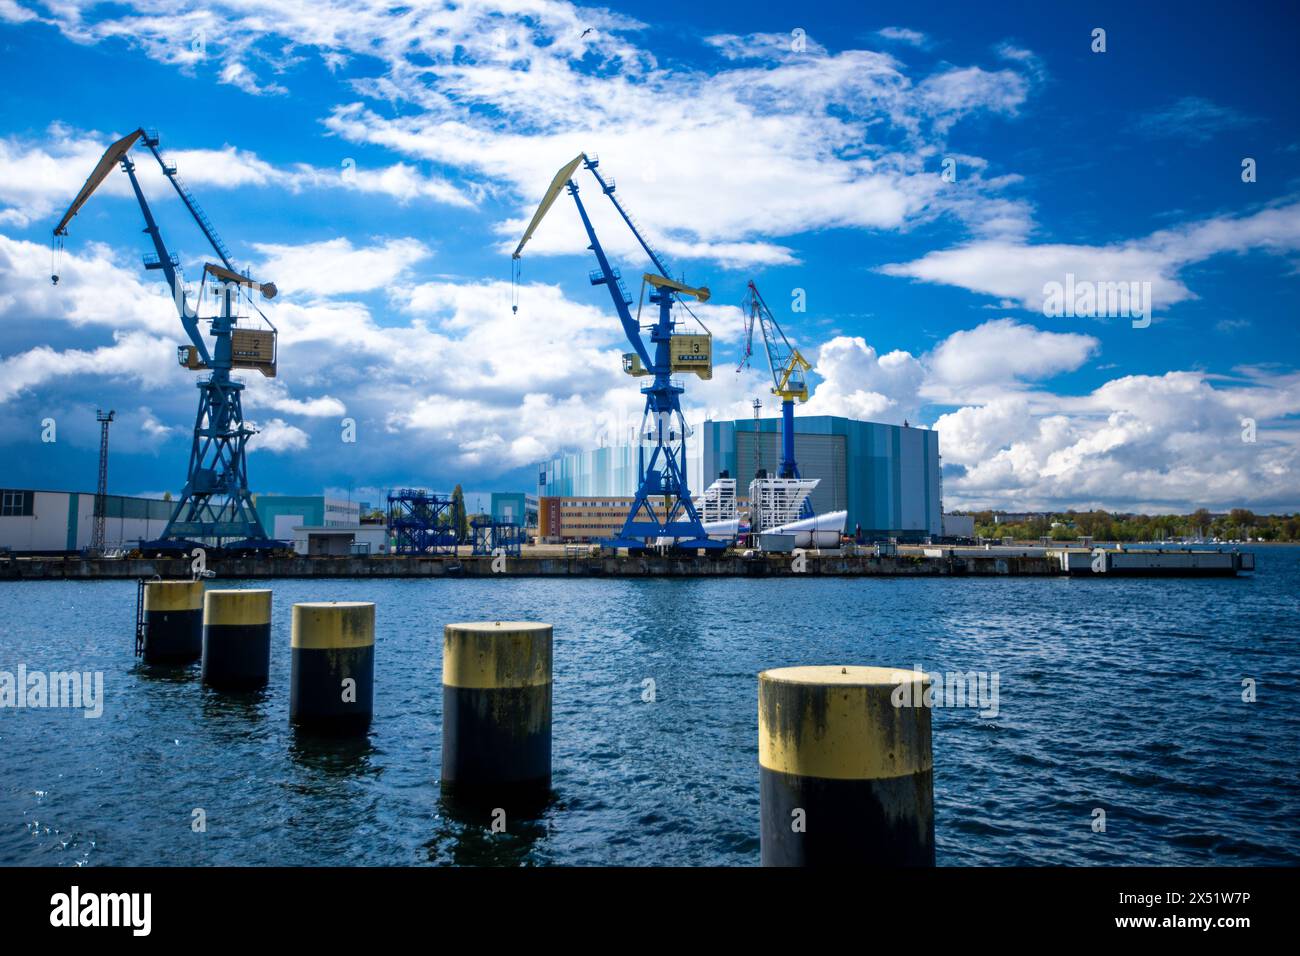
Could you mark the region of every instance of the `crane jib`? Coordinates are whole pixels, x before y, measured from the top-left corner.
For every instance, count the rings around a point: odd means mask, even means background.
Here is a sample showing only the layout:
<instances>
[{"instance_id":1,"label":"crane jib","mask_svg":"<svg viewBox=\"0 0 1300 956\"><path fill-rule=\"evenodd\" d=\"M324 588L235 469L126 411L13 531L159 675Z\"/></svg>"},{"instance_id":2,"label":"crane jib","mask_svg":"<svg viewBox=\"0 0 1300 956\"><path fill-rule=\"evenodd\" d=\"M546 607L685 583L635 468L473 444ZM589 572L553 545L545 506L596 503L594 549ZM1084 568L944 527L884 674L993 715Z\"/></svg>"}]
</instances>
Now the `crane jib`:
<instances>
[{"instance_id":1,"label":"crane jib","mask_svg":"<svg viewBox=\"0 0 1300 956\"><path fill-rule=\"evenodd\" d=\"M67 235L67 225L122 158L143 134L143 129L138 129L114 143L107 149L62 218L54 229L54 236Z\"/></svg>"},{"instance_id":2,"label":"crane jib","mask_svg":"<svg viewBox=\"0 0 1300 956\"><path fill-rule=\"evenodd\" d=\"M519 259L524 247L554 203L559 194L577 167L585 159L585 154L581 153L559 170L554 177L511 258Z\"/></svg>"}]
</instances>

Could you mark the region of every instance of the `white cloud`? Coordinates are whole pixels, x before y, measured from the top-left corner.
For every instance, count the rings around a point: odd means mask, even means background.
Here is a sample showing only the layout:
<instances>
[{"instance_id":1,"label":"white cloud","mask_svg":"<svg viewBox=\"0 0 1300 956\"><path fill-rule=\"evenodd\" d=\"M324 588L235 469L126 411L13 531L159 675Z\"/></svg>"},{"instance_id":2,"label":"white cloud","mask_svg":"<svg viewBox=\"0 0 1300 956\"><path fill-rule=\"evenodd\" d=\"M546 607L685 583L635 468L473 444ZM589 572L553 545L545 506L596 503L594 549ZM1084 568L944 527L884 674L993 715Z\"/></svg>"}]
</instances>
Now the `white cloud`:
<instances>
[{"instance_id":1,"label":"white cloud","mask_svg":"<svg viewBox=\"0 0 1300 956\"><path fill-rule=\"evenodd\" d=\"M261 84L256 80L256 75L238 61L230 60L222 67L219 74L220 82L232 85L251 95L282 95L288 92L287 88L275 83Z\"/></svg>"},{"instance_id":2,"label":"white cloud","mask_svg":"<svg viewBox=\"0 0 1300 956\"><path fill-rule=\"evenodd\" d=\"M337 189L387 196L402 204L422 199L464 208L472 208L480 191L476 187L461 188L440 177L422 175L415 166L401 162L373 168L341 165L338 169L322 169L303 162L279 168L250 151L228 144L209 149L168 149L165 139L161 145L167 161L175 163L188 186L204 189L277 188L296 193L311 189ZM121 134L115 133L76 132L56 122L38 143L13 136L0 138L0 165L7 171L0 183L0 225L23 227L47 218L52 229L55 217L71 202L109 144ZM171 200L175 196L151 155L133 153L137 160L136 172L149 202ZM114 172L101 184L96 195L131 198L132 194L127 177Z\"/></svg>"},{"instance_id":3,"label":"white cloud","mask_svg":"<svg viewBox=\"0 0 1300 956\"><path fill-rule=\"evenodd\" d=\"M876 31L876 35L886 40L922 48L928 45L929 39L925 33L908 28L898 27L886 27Z\"/></svg>"},{"instance_id":4,"label":"white cloud","mask_svg":"<svg viewBox=\"0 0 1300 956\"><path fill-rule=\"evenodd\" d=\"M924 377L923 367L911 354L897 350L881 356L861 337L837 336L817 349L814 374L821 379L803 408L803 414L814 415L824 414L900 424L905 420L916 421L919 402L918 394Z\"/></svg>"},{"instance_id":5,"label":"white cloud","mask_svg":"<svg viewBox=\"0 0 1300 956\"><path fill-rule=\"evenodd\" d=\"M1277 254L1300 250L1300 202L1237 216L1220 216L1159 231L1141 239L1101 246L1073 244L1038 244L1011 240L975 241L950 249L932 252L915 261L885 265L881 271L887 274L956 287L1017 302L1025 309L1042 311L1046 282L1064 283L1068 273L1078 280L1093 282L1150 282L1157 316L1168 307L1196 297L1179 276L1185 267L1222 253L1243 253L1256 250Z\"/></svg>"},{"instance_id":6,"label":"white cloud","mask_svg":"<svg viewBox=\"0 0 1300 956\"><path fill-rule=\"evenodd\" d=\"M713 47L728 60L779 59L784 57L826 53L826 49L801 30L797 33L753 33L745 35L721 34L705 37L703 42Z\"/></svg>"},{"instance_id":7,"label":"white cloud","mask_svg":"<svg viewBox=\"0 0 1300 956\"><path fill-rule=\"evenodd\" d=\"M1204 505L1218 510L1240 505L1283 510L1300 509L1300 488L1293 479L1300 464L1300 445L1294 418L1300 411L1300 373L1245 369L1234 381L1217 383L1202 371L1118 377L1083 395L1053 394L1040 383L1079 367L1095 354L1098 342L1090 336L1046 332L1003 319L952 334L923 357L897 351L881 357L861 338L837 337L817 349L815 389L799 414L833 414L884 421L918 420L917 409L925 401L959 405L934 421L945 465L957 470L944 479L946 507L1027 509L1105 507L1128 510L1187 510ZM1256 418L1259 429L1256 443L1242 442L1242 418Z\"/></svg>"},{"instance_id":8,"label":"white cloud","mask_svg":"<svg viewBox=\"0 0 1300 956\"><path fill-rule=\"evenodd\" d=\"M388 288L405 274L412 265L429 257L430 251L423 243L412 238L391 239L370 246L357 248L345 237L320 242L294 245L253 243L253 249L264 258L257 274L265 281L270 279L285 293L316 298Z\"/></svg>"},{"instance_id":9,"label":"white cloud","mask_svg":"<svg viewBox=\"0 0 1300 956\"><path fill-rule=\"evenodd\" d=\"M306 449L310 443L309 436L305 431L278 418L273 418L255 425L259 432L247 445L249 453L262 451L279 454Z\"/></svg>"},{"instance_id":10,"label":"white cloud","mask_svg":"<svg viewBox=\"0 0 1300 956\"><path fill-rule=\"evenodd\" d=\"M918 423L925 402L944 401L958 406L935 422L948 474L944 484L948 506L1167 508L1251 506L1258 509L1298 507L1296 418L1300 411L1300 374L1248 368L1229 381L1190 371L1118 378L1082 395L1054 394L1043 383L1095 357L1097 340L1085 335L1047 332L1001 318L954 334L926 354L879 353L862 337L837 336L805 351L815 362L812 397L798 412ZM418 476L434 461L451 472L471 470L484 479L559 452L621 440L642 415L642 397L618 366L626 344L609 309L569 300L557 286L529 283L520 290L520 313L513 315L508 282L442 281L397 286L391 298L398 312L380 326L366 307L356 302L275 300L272 316L280 330L281 380L250 378L244 412L263 427L249 447L289 456L311 448L314 468L344 461L360 476L376 457ZM184 433L194 416L193 376L175 365L176 319L157 329L130 309L135 326L113 330L112 343L96 347L36 347L0 358L0 402L16 404L55 385L64 396L71 387L107 379L146 408L139 430L142 447L155 447L166 432ZM714 380L688 383L687 419L747 417L752 397L763 397L767 414L775 414L766 367L730 372L719 350ZM93 250L59 287L72 307L61 317L70 331L103 318L86 312L85 281L126 282L104 250ZM23 319L26 276L0 269L0 317ZM709 304L701 315L729 341L738 325L733 307ZM34 255L34 244L0 238L0 253L19 263ZM339 442L338 420L345 414L357 420L357 445ZM1258 420L1258 442L1240 441L1244 416Z\"/></svg>"},{"instance_id":11,"label":"white cloud","mask_svg":"<svg viewBox=\"0 0 1300 956\"><path fill-rule=\"evenodd\" d=\"M832 227L900 228L951 214L982 236L991 222L997 234L1025 232L1029 206L998 194L1005 183L971 176L960 191L941 189L936 169L926 167L955 123L972 114L1014 115L1029 94L1029 83L1012 70L954 66L914 78L890 55L862 49L828 54L814 43L795 54L785 33L713 37L703 41L736 58L752 48L760 56L710 74L658 63L653 54L630 41L642 24L603 9L558 2L491 0L468 5L394 7L379 0L344 5L290 0L166 5L167 16L132 16L130 11L162 13L161 0L133 0L124 11L100 12L94 23L84 22L74 7L52 8L51 18L67 35L84 44L121 36L154 58L187 69L219 63L225 79L259 93L271 88L262 74L274 70L277 84L292 82L292 67L310 50L337 64L341 55L380 65L377 73L350 81L363 101L338 105L326 124L345 141L382 146L402 156L453 169L470 182L482 177L519 203L517 215L498 225L504 242L512 245L554 169L579 151L599 151L634 205L655 211L650 227L667 254L682 259L712 259L730 265L789 263L795 258L776 238ZM471 202L473 197L435 180L418 188L395 170L375 186L397 196L423 190L444 202ZM568 251L587 244L572 222L547 224L529 253ZM194 30L205 30L206 48L196 60L191 41ZM614 251L631 249L626 237L614 237ZM916 38L896 29L897 39Z\"/></svg>"},{"instance_id":12,"label":"white cloud","mask_svg":"<svg viewBox=\"0 0 1300 956\"><path fill-rule=\"evenodd\" d=\"M1004 318L986 322L973 329L957 331L939 344L927 358L935 386L958 390L972 386L997 383L1005 385L1018 380L1044 380L1062 372L1076 370L1101 347L1097 338L1080 334L1047 332Z\"/></svg>"},{"instance_id":13,"label":"white cloud","mask_svg":"<svg viewBox=\"0 0 1300 956\"><path fill-rule=\"evenodd\" d=\"M945 462L964 466L962 475L944 479L951 505L1012 508L1093 507L1143 511L1182 510L1203 506L1217 510L1242 505L1266 509L1300 508L1300 491L1294 479L1300 459L1292 417L1300 411L1300 378L1293 374L1259 376L1217 389L1203 372L1175 371L1158 376L1128 376L1110 381L1084 396L1070 397L1039 393L1001 399L941 416L936 423ZM1241 418L1258 416L1260 429L1256 443L1243 442Z\"/></svg>"},{"instance_id":14,"label":"white cloud","mask_svg":"<svg viewBox=\"0 0 1300 956\"><path fill-rule=\"evenodd\" d=\"M131 382L144 389L165 387L180 377L173 345L141 332L118 332L113 335L114 344L90 349L70 349L61 351L47 346L40 346L0 359L0 404L7 402L25 391L78 376L97 376Z\"/></svg>"},{"instance_id":15,"label":"white cloud","mask_svg":"<svg viewBox=\"0 0 1300 956\"><path fill-rule=\"evenodd\" d=\"M14 319L56 318L77 327L98 326L113 329L143 329L158 334L180 334L175 306L163 282L144 282L139 272L125 269L109 246L89 242L80 252L67 251L54 261L61 279L56 286L50 282L51 253L48 246L0 235L0 317Z\"/></svg>"}]
</instances>

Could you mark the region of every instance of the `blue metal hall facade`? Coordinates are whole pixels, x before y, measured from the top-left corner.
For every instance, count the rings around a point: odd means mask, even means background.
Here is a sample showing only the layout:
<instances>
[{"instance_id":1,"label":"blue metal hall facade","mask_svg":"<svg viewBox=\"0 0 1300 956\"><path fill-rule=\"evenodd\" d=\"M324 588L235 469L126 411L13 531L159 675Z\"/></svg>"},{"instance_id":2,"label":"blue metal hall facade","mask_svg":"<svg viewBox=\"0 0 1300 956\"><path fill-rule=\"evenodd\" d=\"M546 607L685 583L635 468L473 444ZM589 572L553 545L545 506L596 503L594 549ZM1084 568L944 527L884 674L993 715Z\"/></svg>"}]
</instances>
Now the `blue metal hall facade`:
<instances>
[{"instance_id":1,"label":"blue metal hall facade","mask_svg":"<svg viewBox=\"0 0 1300 956\"><path fill-rule=\"evenodd\" d=\"M812 500L815 511L847 510L847 532L860 529L865 537L918 540L942 534L939 434L934 430L854 420L835 416L795 416L794 444L802 476L821 480ZM723 471L738 479L738 492L743 498L757 469L776 476L781 454L781 419L767 418L758 420L708 421L697 427L687 464L691 487L699 494ZM636 484L636 445L619 445L559 456L538 466L539 496L573 497L630 496Z\"/></svg>"}]
</instances>

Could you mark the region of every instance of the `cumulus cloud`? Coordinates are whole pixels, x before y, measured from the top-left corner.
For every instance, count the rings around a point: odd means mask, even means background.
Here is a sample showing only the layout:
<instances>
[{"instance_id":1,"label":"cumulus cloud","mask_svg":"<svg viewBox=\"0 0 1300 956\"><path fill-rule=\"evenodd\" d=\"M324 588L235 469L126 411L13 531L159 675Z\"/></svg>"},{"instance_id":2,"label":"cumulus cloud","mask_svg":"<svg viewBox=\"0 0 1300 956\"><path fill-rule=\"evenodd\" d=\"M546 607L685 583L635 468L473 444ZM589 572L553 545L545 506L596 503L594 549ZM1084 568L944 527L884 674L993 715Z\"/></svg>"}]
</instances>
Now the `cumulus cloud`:
<instances>
[{"instance_id":1,"label":"cumulus cloud","mask_svg":"<svg viewBox=\"0 0 1300 956\"><path fill-rule=\"evenodd\" d=\"M1294 374L1265 376L1219 388L1203 372L1175 371L1157 376L1128 376L1107 382L1084 396L1070 397L1041 393L1005 398L940 416L936 423L945 462L960 466L960 474L945 480L945 490L954 502L969 507L1103 507L1136 511L1177 510L1203 506L1218 510L1245 504L1260 508L1296 509L1300 495L1294 479L1300 460L1294 429L1285 419L1300 412L1300 379ZM1242 441L1242 418L1258 416L1262 424L1256 443Z\"/></svg>"},{"instance_id":2,"label":"cumulus cloud","mask_svg":"<svg viewBox=\"0 0 1300 956\"><path fill-rule=\"evenodd\" d=\"M471 209L481 189L457 187L442 177L421 174L415 166L402 162L371 168L354 164L326 170L303 162L281 167L263 160L254 152L230 144L208 149L168 149L165 140L162 144L167 160L176 164L188 185L202 189L275 188L291 192L333 189L388 196L401 204L421 199ZM122 135L118 132L75 131L62 123L54 123L38 141L16 136L0 137L0 163L7 171L0 183L0 225L25 227L41 220L53 220L73 199L109 144ZM137 174L149 202L171 199L175 195L152 158L146 153L147 162L137 162ZM96 196L132 197L128 177L114 172L98 188Z\"/></svg>"},{"instance_id":3,"label":"cumulus cloud","mask_svg":"<svg viewBox=\"0 0 1300 956\"><path fill-rule=\"evenodd\" d=\"M1300 203L1294 202L1237 216L1218 216L1158 231L1140 239L1100 246L1001 240L974 241L951 249L937 250L911 262L887 264L880 269L885 274L967 289L973 292L1018 302L1024 310L1042 311L1044 303L1044 286L1049 282L1064 283L1068 274L1086 282L1150 282L1157 315L1171 306L1196 297L1179 275L1186 267L1220 254L1259 251L1283 255L1300 250Z\"/></svg>"},{"instance_id":4,"label":"cumulus cloud","mask_svg":"<svg viewBox=\"0 0 1300 956\"><path fill-rule=\"evenodd\" d=\"M944 189L927 160L946 147L947 133L963 118L979 115L1014 117L1029 95L1031 82L1013 69L946 65L914 75L887 53L852 49L830 54L807 36L796 51L789 34L717 35L704 39L728 59L729 67L708 74L661 62L635 42L642 24L601 8L546 1L521 8L507 0L471 4L394 7L379 0L345 3L292 0L168 4L166 16L157 16L159 0L133 0L119 9L100 9L92 22L72 6L51 7L49 21L80 44L121 37L156 59L184 70L217 63L219 79L259 95L292 83L293 69L306 55L319 54L331 69L352 57L374 72L350 80L359 100L338 104L326 120L327 129L349 143L374 146L458 173L461 189L433 179L418 182L397 166L382 173L357 169L350 188L371 188L396 196L429 195L441 201L468 203L484 189L517 201L517 214L497 224L504 244L513 244L555 168L579 151L598 151L632 202L655 210L656 241L676 260L712 259L731 266L790 263L796 259L779 238L831 227L899 228L950 215L976 232L1025 232L1030 208L1000 194L1007 181L971 176L960 191ZM566 252L586 244L571 213L539 233L530 254ZM317 185L323 170L274 170L292 183ZM919 42L916 32L895 28L885 34L895 41ZM629 237L614 234L612 251L631 250ZM206 46L196 55L191 40L201 30ZM745 162L736 162L735 143L745 143Z\"/></svg>"},{"instance_id":5,"label":"cumulus cloud","mask_svg":"<svg viewBox=\"0 0 1300 956\"><path fill-rule=\"evenodd\" d=\"M192 185L221 189L342 189L471 207L487 196L506 204L494 225L503 249L512 248L555 168L581 151L595 151L634 208L654 210L651 237L672 260L740 266L796 263L795 236L830 228L905 230L948 216L971 239L883 269L888 274L992 296L998 309L1039 309L1048 280L1151 280L1160 309L1191 298L1185 267L1227 251L1293 255L1300 245L1300 203L1208 219L1105 245L1032 242L1032 206L1012 194L1020 180L949 146L952 129L968 118L1016 119L1045 75L1033 53L1008 42L987 54L993 61L914 68L878 49L828 51L811 39L797 52L783 33L708 37L724 68L707 73L655 58L635 21L600 8L559 2L391 5L380 0L247 0L207 3L130 0L86 16L76 3L47 6L42 16L76 43L127 42L158 61L262 97L293 88L297 63L316 55L330 71L349 66L349 94L323 117L326 131L364 156L386 149L396 162L331 169L267 161L238 144L171 153ZM419 275L431 252L414 239L381 237L259 246L263 269L287 291L272 306L286 379L249 381L245 412L263 428L249 447L289 457L311 449L312 466L369 475L378 462L414 475L470 469L484 479L565 449L619 440L640 416L642 398L618 369L626 344L609 310L571 299L557 286L525 280L516 317L507 283ZM814 391L800 412L916 422L937 403L948 505L1185 507L1201 505L1295 506L1297 381L1289 371L1248 369L1227 380L1196 371L1117 378L1082 394L1055 394L1050 381L1098 358L1098 339L1000 319L954 333L927 353L880 352L863 336L836 336L808 350ZM87 246L65 260L63 283L49 287L47 249L0 236L0 318L46 321L51 341L0 358L0 402L15 410L53 384L69 393L113 382L135 398L141 439L188 431L194 412L193 376L174 362L179 330L169 299L152 293L106 246ZM40 140L0 139L0 224L24 227L54 213L74 194L112 135L55 126ZM743 417L754 394L768 396L765 369L727 373L721 364L712 382L690 382L687 416ZM530 257L582 251L587 239L567 197L528 248ZM586 177L580 193L612 253L635 251L608 203ZM876 35L894 50L930 44L918 31L892 26ZM961 189L948 188L936 174L941 155L958 159ZM36 16L12 0L0 0L0 17L12 23ZM357 419L357 444L338 441L338 417ZM167 190L156 169L140 164L150 197ZM1259 420L1259 442L1239 441L1242 417ZM348 297L382 290L389 313ZM127 196L124 177L110 176L105 194ZM1186 118L1204 105L1183 103L1173 112ZM718 331L740 327L725 315Z\"/></svg>"},{"instance_id":6,"label":"cumulus cloud","mask_svg":"<svg viewBox=\"0 0 1300 956\"><path fill-rule=\"evenodd\" d=\"M1046 384L1096 358L1099 346L1093 336L1045 331L1004 318L951 334L926 354L880 353L862 336L836 336L810 348L812 396L797 414L831 414L917 424L932 402L952 407L935 421L947 470L944 487L948 506L1162 508L1295 506L1300 375L1273 369L1244 369L1228 381L1194 371L1118 378L1078 396L1052 393ZM526 283L515 316L509 283L441 280L398 285L383 325L358 301L277 298L270 313L280 329L281 379L249 378L244 411L262 429L248 447L287 457L310 450L313 468L365 476L382 467L412 475L471 471L483 481L562 451L622 441L641 416L643 399L619 368L626 342L607 308L573 301L555 284ZM29 403L50 386L91 408L108 380L143 411L118 423L127 446L148 450L187 432L194 413L193 375L175 365L176 319L157 329L136 310L129 326L110 330L108 345L77 346L78 330L99 317L87 311L83 282L126 283L125 272L97 249L68 272L64 316L55 308L46 327L54 341L60 319L71 334L65 346L40 345L0 358L0 401L34 422L47 407ZM712 382L690 382L687 419L747 417L753 396L762 396L773 414L766 367L730 372L720 359ZM0 318L22 318L28 302L16 294L27 278L0 271ZM740 327L734 308L710 303L701 316L721 330ZM16 263L35 255L31 243L3 240L0 251ZM357 421L356 444L339 441L339 421L345 414ZM1241 419L1258 421L1258 442L1241 442Z\"/></svg>"},{"instance_id":7,"label":"cumulus cloud","mask_svg":"<svg viewBox=\"0 0 1300 956\"><path fill-rule=\"evenodd\" d=\"M253 249L263 258L258 275L274 281L281 291L311 298L319 298L386 288L406 273L412 265L429 257L431 251L421 242L412 238L397 238L358 248L348 238L341 237L330 240L296 245L253 243Z\"/></svg>"},{"instance_id":8,"label":"cumulus cloud","mask_svg":"<svg viewBox=\"0 0 1300 956\"><path fill-rule=\"evenodd\" d=\"M247 447L250 454L259 451L280 454L306 449L310 443L309 436L305 431L278 418L272 418L255 426L258 432L254 439L250 441Z\"/></svg>"},{"instance_id":9,"label":"cumulus cloud","mask_svg":"<svg viewBox=\"0 0 1300 956\"><path fill-rule=\"evenodd\" d=\"M992 384L1008 385L1019 380L1045 380L1061 372L1076 370L1101 347L1099 340L1089 335L1048 332L1005 318L986 322L973 329L957 331L938 345L927 359L934 387L957 390L977 385Z\"/></svg>"},{"instance_id":10,"label":"cumulus cloud","mask_svg":"<svg viewBox=\"0 0 1300 956\"><path fill-rule=\"evenodd\" d=\"M836 336L817 349L813 372L820 379L803 409L803 414L824 414L900 424L905 420L916 421L924 370L916 358L904 351L896 350L881 356L861 337Z\"/></svg>"},{"instance_id":11,"label":"cumulus cloud","mask_svg":"<svg viewBox=\"0 0 1300 956\"><path fill-rule=\"evenodd\" d=\"M946 507L1027 509L1104 507L1131 510L1183 510L1203 506L1222 509L1242 505L1281 509L1300 508L1300 488L1294 480L1300 456L1294 417L1300 410L1300 373L1251 368L1225 383L1197 370L1120 377L1082 395L1056 394L1042 387L1053 377L1080 367L1096 355L1100 344L1091 336L1049 332L1003 319L952 334L921 357L898 351L880 357L861 337L836 337L817 349L813 394L799 414L835 414L881 421L918 423L920 408L931 402L958 406L934 420L945 468ZM1242 441L1244 418L1257 420L1257 442Z\"/></svg>"}]
</instances>

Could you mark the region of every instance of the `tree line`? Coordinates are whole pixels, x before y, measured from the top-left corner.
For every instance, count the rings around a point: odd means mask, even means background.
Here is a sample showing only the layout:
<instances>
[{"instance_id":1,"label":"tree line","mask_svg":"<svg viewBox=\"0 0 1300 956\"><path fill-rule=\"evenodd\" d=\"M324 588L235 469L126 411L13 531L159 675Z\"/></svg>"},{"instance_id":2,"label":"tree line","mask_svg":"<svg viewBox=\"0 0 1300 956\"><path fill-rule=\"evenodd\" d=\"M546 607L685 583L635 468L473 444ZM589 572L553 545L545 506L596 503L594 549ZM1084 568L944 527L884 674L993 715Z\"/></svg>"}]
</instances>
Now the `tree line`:
<instances>
[{"instance_id":1,"label":"tree line","mask_svg":"<svg viewBox=\"0 0 1300 956\"><path fill-rule=\"evenodd\" d=\"M1010 536L1020 540L1033 540L1044 536L1063 541L1089 536L1099 541L1160 541L1186 538L1251 539L1281 542L1300 542L1300 514L1258 515L1247 509L1237 508L1225 514L1215 515L1203 508L1189 514L1131 515L1100 511L1047 513L1014 523L995 523L993 511L970 512L974 518L976 534L983 537L996 538Z\"/></svg>"}]
</instances>

